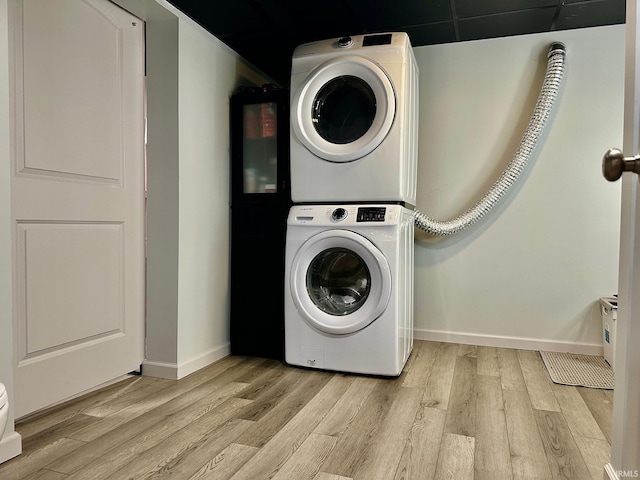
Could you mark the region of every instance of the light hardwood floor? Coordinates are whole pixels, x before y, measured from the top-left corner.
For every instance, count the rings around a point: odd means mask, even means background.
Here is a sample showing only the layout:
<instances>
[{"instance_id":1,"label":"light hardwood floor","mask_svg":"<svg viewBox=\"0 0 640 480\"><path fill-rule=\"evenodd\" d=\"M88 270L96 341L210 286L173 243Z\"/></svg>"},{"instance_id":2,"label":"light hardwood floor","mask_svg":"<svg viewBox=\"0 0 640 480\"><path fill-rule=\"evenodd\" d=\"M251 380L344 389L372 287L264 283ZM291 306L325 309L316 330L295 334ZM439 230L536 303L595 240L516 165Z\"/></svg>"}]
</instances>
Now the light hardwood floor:
<instances>
[{"instance_id":1,"label":"light hardwood floor","mask_svg":"<svg viewBox=\"0 0 640 480\"><path fill-rule=\"evenodd\" d=\"M613 392L609 391L553 385L537 352L418 341L403 373L397 380L299 369L260 358L228 357L177 382L136 376L52 409L17 424L17 430L23 437L24 454L0 466L0 479L173 479L320 480L541 479L602 480L603 466L609 459Z\"/></svg>"}]
</instances>

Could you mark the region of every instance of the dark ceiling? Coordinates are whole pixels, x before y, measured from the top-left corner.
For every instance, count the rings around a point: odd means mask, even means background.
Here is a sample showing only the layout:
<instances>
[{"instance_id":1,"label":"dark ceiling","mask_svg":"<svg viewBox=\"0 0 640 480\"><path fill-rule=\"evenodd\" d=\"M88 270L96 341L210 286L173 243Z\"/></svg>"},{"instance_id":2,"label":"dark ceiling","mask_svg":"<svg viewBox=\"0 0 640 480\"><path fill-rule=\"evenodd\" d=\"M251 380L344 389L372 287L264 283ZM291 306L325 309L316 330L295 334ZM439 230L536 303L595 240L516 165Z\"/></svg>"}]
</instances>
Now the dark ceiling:
<instances>
[{"instance_id":1,"label":"dark ceiling","mask_svg":"<svg viewBox=\"0 0 640 480\"><path fill-rule=\"evenodd\" d=\"M280 84L286 85L289 81L291 55L295 47L301 43L349 35L390 31L404 31L408 33L413 46L419 46L615 24L625 23L625 0L315 0L237 0L215 1L191 0L168 0L174 5Z\"/></svg>"}]
</instances>

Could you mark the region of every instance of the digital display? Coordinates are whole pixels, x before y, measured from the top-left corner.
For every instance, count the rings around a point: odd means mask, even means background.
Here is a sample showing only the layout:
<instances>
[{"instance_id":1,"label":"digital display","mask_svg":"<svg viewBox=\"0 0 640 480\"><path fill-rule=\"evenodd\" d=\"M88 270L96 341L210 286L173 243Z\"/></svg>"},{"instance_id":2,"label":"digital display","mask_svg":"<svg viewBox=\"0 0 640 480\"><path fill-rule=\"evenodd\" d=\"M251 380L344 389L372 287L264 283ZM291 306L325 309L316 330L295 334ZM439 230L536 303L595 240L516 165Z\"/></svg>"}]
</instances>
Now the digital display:
<instances>
[{"instance_id":1,"label":"digital display","mask_svg":"<svg viewBox=\"0 0 640 480\"><path fill-rule=\"evenodd\" d=\"M385 207L359 207L357 213L357 222L384 222L385 219L386 209Z\"/></svg>"},{"instance_id":2,"label":"digital display","mask_svg":"<svg viewBox=\"0 0 640 480\"><path fill-rule=\"evenodd\" d=\"M390 45L392 41L392 34L382 34L378 35L373 35L365 36L363 40L363 47L369 46L386 45Z\"/></svg>"}]
</instances>

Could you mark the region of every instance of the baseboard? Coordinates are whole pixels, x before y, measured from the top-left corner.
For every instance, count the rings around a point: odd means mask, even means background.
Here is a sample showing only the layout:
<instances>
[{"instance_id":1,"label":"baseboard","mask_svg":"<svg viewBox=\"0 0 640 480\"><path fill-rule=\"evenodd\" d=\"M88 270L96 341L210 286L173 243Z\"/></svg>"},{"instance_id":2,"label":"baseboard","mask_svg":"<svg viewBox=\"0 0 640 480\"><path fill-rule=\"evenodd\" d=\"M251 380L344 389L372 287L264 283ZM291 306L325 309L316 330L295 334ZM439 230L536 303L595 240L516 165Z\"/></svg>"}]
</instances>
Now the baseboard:
<instances>
[{"instance_id":1,"label":"baseboard","mask_svg":"<svg viewBox=\"0 0 640 480\"><path fill-rule=\"evenodd\" d=\"M230 343L228 342L225 344L214 348L200 355L180 364L178 367L178 379L182 378L221 359L230 355Z\"/></svg>"},{"instance_id":2,"label":"baseboard","mask_svg":"<svg viewBox=\"0 0 640 480\"><path fill-rule=\"evenodd\" d=\"M178 367L176 363L155 362L153 361L144 360L142 364L141 373L144 376L154 377L167 379L174 380L178 380Z\"/></svg>"},{"instance_id":3,"label":"baseboard","mask_svg":"<svg viewBox=\"0 0 640 480\"><path fill-rule=\"evenodd\" d=\"M455 343L506 348L511 348L529 350L573 353L578 354L603 356L604 352L602 344L594 344L570 342L564 342L546 339L501 336L467 333L450 332L421 329L414 329L414 338L418 340L427 340L451 343Z\"/></svg>"},{"instance_id":4,"label":"baseboard","mask_svg":"<svg viewBox=\"0 0 640 480\"><path fill-rule=\"evenodd\" d=\"M4 436L0 441L0 463L2 463L21 454L22 452L22 440L20 435L16 431Z\"/></svg>"},{"instance_id":5,"label":"baseboard","mask_svg":"<svg viewBox=\"0 0 640 480\"><path fill-rule=\"evenodd\" d=\"M227 356L230 355L230 343L225 344L214 348L200 355L179 364L175 363L156 362L145 360L142 365L142 375L174 380L178 380Z\"/></svg>"}]
</instances>

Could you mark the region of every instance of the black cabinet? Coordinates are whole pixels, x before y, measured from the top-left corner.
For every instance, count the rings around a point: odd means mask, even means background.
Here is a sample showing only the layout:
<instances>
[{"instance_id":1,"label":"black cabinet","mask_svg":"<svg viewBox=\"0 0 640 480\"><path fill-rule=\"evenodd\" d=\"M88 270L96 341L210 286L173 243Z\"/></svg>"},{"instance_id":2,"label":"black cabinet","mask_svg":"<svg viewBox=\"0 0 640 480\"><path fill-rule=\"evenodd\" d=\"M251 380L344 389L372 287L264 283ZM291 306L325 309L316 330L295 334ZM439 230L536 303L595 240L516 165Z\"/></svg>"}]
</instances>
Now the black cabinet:
<instances>
[{"instance_id":1,"label":"black cabinet","mask_svg":"<svg viewBox=\"0 0 640 480\"><path fill-rule=\"evenodd\" d=\"M268 86L252 88L244 88L231 97L231 244L230 319L231 354L284 359L284 270L286 221L291 202L290 195L288 90Z\"/></svg>"}]
</instances>

